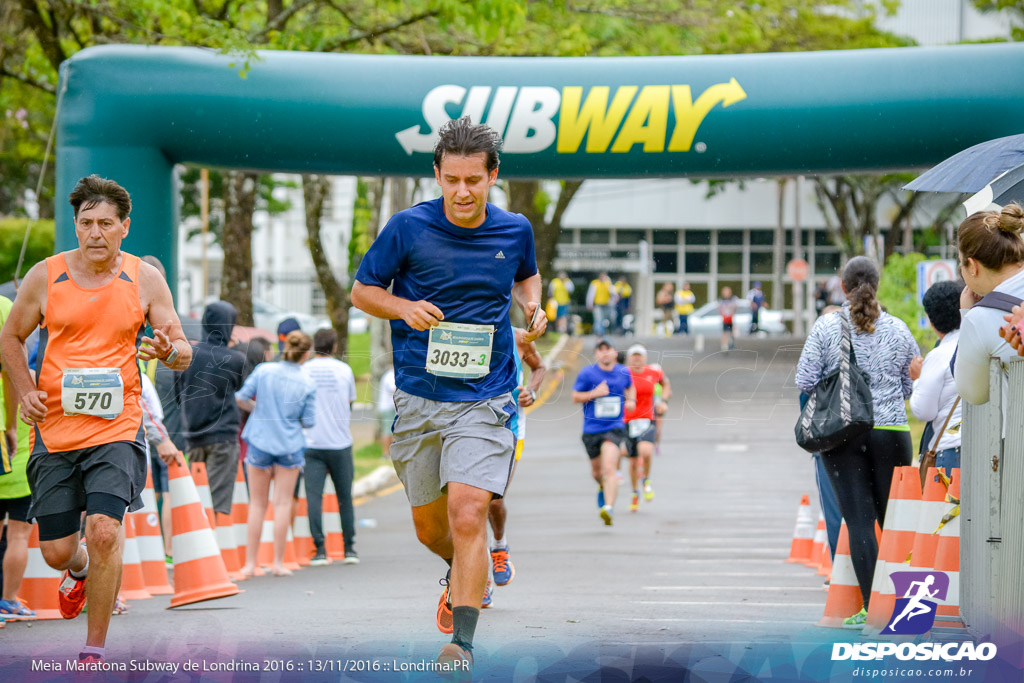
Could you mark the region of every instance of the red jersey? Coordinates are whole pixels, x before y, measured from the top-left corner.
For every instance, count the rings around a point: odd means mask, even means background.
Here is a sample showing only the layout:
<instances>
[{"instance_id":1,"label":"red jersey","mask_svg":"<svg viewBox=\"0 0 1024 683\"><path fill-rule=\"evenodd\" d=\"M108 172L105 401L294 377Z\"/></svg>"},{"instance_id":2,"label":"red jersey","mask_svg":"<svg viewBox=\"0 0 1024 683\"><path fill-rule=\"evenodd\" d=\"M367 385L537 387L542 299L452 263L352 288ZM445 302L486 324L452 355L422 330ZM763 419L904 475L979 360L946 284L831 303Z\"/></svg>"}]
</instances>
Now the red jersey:
<instances>
[{"instance_id":1,"label":"red jersey","mask_svg":"<svg viewBox=\"0 0 1024 683\"><path fill-rule=\"evenodd\" d=\"M655 385L663 383L665 373L659 368L645 365L638 373L630 368L631 375L636 392L636 410L627 412L625 418L626 423L635 419L654 419L654 395Z\"/></svg>"}]
</instances>

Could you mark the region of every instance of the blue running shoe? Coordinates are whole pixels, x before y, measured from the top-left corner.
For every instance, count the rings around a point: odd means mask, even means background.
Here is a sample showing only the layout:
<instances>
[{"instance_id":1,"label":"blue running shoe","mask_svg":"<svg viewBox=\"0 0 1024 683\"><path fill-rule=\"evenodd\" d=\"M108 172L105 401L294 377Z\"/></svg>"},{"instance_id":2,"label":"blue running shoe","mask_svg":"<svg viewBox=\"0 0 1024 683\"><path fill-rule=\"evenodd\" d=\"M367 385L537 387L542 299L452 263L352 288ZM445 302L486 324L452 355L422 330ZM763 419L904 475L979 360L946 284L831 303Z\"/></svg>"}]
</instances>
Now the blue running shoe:
<instances>
[{"instance_id":1,"label":"blue running shoe","mask_svg":"<svg viewBox=\"0 0 1024 683\"><path fill-rule=\"evenodd\" d=\"M17 600L12 601L0 600L0 620L30 620L38 618L36 613L23 605Z\"/></svg>"},{"instance_id":2,"label":"blue running shoe","mask_svg":"<svg viewBox=\"0 0 1024 683\"><path fill-rule=\"evenodd\" d=\"M492 603L492 594L493 588L492 583L490 579L488 579L481 605L481 609L486 609L491 607Z\"/></svg>"},{"instance_id":3,"label":"blue running shoe","mask_svg":"<svg viewBox=\"0 0 1024 683\"><path fill-rule=\"evenodd\" d=\"M515 575L515 571L514 566L510 560L508 548L502 548L500 549L492 549L490 552L493 568L494 583L499 586L504 586L511 582Z\"/></svg>"},{"instance_id":4,"label":"blue running shoe","mask_svg":"<svg viewBox=\"0 0 1024 683\"><path fill-rule=\"evenodd\" d=\"M605 505L605 498L604 494L603 487L599 487L597 495L597 506L602 509Z\"/></svg>"}]
</instances>

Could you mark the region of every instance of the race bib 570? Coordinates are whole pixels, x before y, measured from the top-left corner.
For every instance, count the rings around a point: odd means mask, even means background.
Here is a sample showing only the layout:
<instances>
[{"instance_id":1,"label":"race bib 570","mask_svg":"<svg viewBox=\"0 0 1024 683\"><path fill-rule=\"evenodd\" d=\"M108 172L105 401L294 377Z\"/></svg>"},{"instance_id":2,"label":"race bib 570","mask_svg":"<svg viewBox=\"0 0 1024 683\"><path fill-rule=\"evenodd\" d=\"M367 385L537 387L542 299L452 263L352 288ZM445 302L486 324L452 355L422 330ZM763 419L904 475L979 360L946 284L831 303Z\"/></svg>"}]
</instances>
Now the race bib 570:
<instances>
[{"instance_id":1,"label":"race bib 570","mask_svg":"<svg viewBox=\"0 0 1024 683\"><path fill-rule=\"evenodd\" d=\"M124 408L124 387L119 368L81 368L77 369L64 369L61 390L61 402L64 414L69 416L86 415L112 420L119 416Z\"/></svg>"}]
</instances>

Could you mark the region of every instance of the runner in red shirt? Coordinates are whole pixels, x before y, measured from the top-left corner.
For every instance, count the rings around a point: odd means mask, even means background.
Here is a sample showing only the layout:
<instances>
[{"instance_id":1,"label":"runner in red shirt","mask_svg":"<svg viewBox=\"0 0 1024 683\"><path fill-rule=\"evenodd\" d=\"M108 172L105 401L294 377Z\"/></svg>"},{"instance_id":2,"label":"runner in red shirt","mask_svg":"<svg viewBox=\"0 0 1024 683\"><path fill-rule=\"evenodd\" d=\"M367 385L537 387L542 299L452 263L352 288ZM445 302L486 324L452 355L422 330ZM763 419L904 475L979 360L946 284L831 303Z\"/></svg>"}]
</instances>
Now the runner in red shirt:
<instances>
[{"instance_id":1,"label":"runner in red shirt","mask_svg":"<svg viewBox=\"0 0 1024 683\"><path fill-rule=\"evenodd\" d=\"M634 344L627 350L627 365L631 374L636 392L635 410L627 410L625 418L627 433L627 454L630 459L630 470L633 492L630 510L637 511L639 503L640 486L642 486L645 500L652 501L654 494L650 481L651 462L656 438L655 411L661 416L667 409L667 402L671 395L669 380L660 367L647 365L647 350L642 344ZM655 409L654 401L655 385L662 385L662 400Z\"/></svg>"}]
</instances>

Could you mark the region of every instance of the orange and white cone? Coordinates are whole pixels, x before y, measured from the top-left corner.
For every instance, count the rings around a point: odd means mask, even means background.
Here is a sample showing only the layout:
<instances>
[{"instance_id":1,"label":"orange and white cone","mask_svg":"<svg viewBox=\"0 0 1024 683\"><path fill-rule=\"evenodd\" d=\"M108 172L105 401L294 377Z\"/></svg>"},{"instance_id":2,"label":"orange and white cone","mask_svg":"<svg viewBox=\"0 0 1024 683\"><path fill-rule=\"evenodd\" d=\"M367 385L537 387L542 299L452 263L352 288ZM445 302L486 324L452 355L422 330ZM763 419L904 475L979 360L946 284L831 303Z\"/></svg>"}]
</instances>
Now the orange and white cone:
<instances>
[{"instance_id":1,"label":"orange and white cone","mask_svg":"<svg viewBox=\"0 0 1024 683\"><path fill-rule=\"evenodd\" d=\"M150 472L147 476L147 485L141 495L143 506L140 510L130 513L125 517L131 517L136 536L141 568L146 589L152 595L173 594L174 591L169 582L165 558L163 538L161 533L159 517L152 482L152 477Z\"/></svg>"},{"instance_id":2,"label":"orange and white cone","mask_svg":"<svg viewBox=\"0 0 1024 683\"><path fill-rule=\"evenodd\" d=\"M146 589L144 577L141 566L141 560L132 518L132 515L125 515L122 525L124 529L125 536L122 557L122 570L121 587L119 593L125 600L137 600L151 598L152 594Z\"/></svg>"},{"instance_id":3,"label":"orange and white cone","mask_svg":"<svg viewBox=\"0 0 1024 683\"><path fill-rule=\"evenodd\" d=\"M229 596L241 592L239 588L229 580L224 562L192 478L187 470L176 462L169 465L169 484L172 506L172 543L174 562L174 593L169 606L174 607Z\"/></svg>"},{"instance_id":4,"label":"orange and white cone","mask_svg":"<svg viewBox=\"0 0 1024 683\"><path fill-rule=\"evenodd\" d=\"M308 502L305 487L304 477L300 477L299 494L295 519L293 524L294 538L294 549L299 565L306 566L310 564L311 559L315 552L315 545L312 537L308 514Z\"/></svg>"},{"instance_id":5,"label":"orange and white cone","mask_svg":"<svg viewBox=\"0 0 1024 683\"><path fill-rule=\"evenodd\" d=\"M27 562L21 586L18 592L19 599L36 613L36 619L62 619L59 608L58 593L63 574L61 571L51 568L44 559L40 549L38 525L33 523L28 543Z\"/></svg>"},{"instance_id":6,"label":"orange and white cone","mask_svg":"<svg viewBox=\"0 0 1024 683\"><path fill-rule=\"evenodd\" d=\"M209 524L211 529L215 529L217 525L216 518L213 508L212 496L205 463L199 462L193 462L191 465L191 473L194 480L201 504L208 518Z\"/></svg>"},{"instance_id":7,"label":"orange and white cone","mask_svg":"<svg viewBox=\"0 0 1024 683\"><path fill-rule=\"evenodd\" d=\"M325 537L325 549L329 559L336 561L344 560L345 556L344 539L341 521L340 508L336 490L332 479L328 476L325 480L324 491L322 501L323 529Z\"/></svg>"},{"instance_id":8,"label":"orange and white cone","mask_svg":"<svg viewBox=\"0 0 1024 683\"><path fill-rule=\"evenodd\" d=\"M873 636L885 629L891 618L896 602L895 588L889 572L907 570L906 560L913 548L916 535L921 499L920 472L917 468L910 466L894 468L892 481L873 579L867 617L863 631L864 635Z\"/></svg>"},{"instance_id":9,"label":"orange and white cone","mask_svg":"<svg viewBox=\"0 0 1024 683\"><path fill-rule=\"evenodd\" d=\"M954 507L951 503L945 503L946 487L938 476L938 470L934 467L928 469L920 507L920 513L913 547L909 560L909 567L913 569L926 570L934 569L935 555L939 538L935 532L944 516Z\"/></svg>"},{"instance_id":10,"label":"orange and white cone","mask_svg":"<svg viewBox=\"0 0 1024 683\"><path fill-rule=\"evenodd\" d=\"M233 491L231 516L236 546L244 564L248 535L248 493L243 468L243 464L240 460Z\"/></svg>"},{"instance_id":11,"label":"orange and white cone","mask_svg":"<svg viewBox=\"0 0 1024 683\"><path fill-rule=\"evenodd\" d=\"M843 628L843 621L848 617L859 612L863 604L862 597L850 554L849 533L844 519L839 535L824 614L816 626L831 628Z\"/></svg>"},{"instance_id":12,"label":"orange and white cone","mask_svg":"<svg viewBox=\"0 0 1024 683\"><path fill-rule=\"evenodd\" d=\"M949 578L949 587L946 599L937 605L935 627L963 628L964 624L960 616L959 607L960 523L959 506L947 514L951 517L939 528L934 561L934 570L946 573ZM948 494L951 499L960 500L960 468L953 468Z\"/></svg>"},{"instance_id":13,"label":"orange and white cone","mask_svg":"<svg viewBox=\"0 0 1024 683\"><path fill-rule=\"evenodd\" d=\"M825 520L823 514L819 513L819 517L815 531L809 559L805 564L809 567L816 569L820 568L822 549L827 547L827 534Z\"/></svg>"},{"instance_id":14,"label":"orange and white cone","mask_svg":"<svg viewBox=\"0 0 1024 683\"><path fill-rule=\"evenodd\" d=\"M803 495L798 510L797 518L789 557L786 561L792 563L805 563L810 561L815 531L815 523L810 509L809 495Z\"/></svg>"},{"instance_id":15,"label":"orange and white cone","mask_svg":"<svg viewBox=\"0 0 1024 683\"><path fill-rule=\"evenodd\" d=\"M826 541L822 548L817 575L829 577L833 570L832 558L829 545Z\"/></svg>"},{"instance_id":16,"label":"orange and white cone","mask_svg":"<svg viewBox=\"0 0 1024 683\"><path fill-rule=\"evenodd\" d=\"M219 523L214 530L215 536L230 579L237 581L248 578L240 572L245 557L240 557L235 539L235 534L232 522L232 516L221 513L215 513Z\"/></svg>"}]
</instances>

